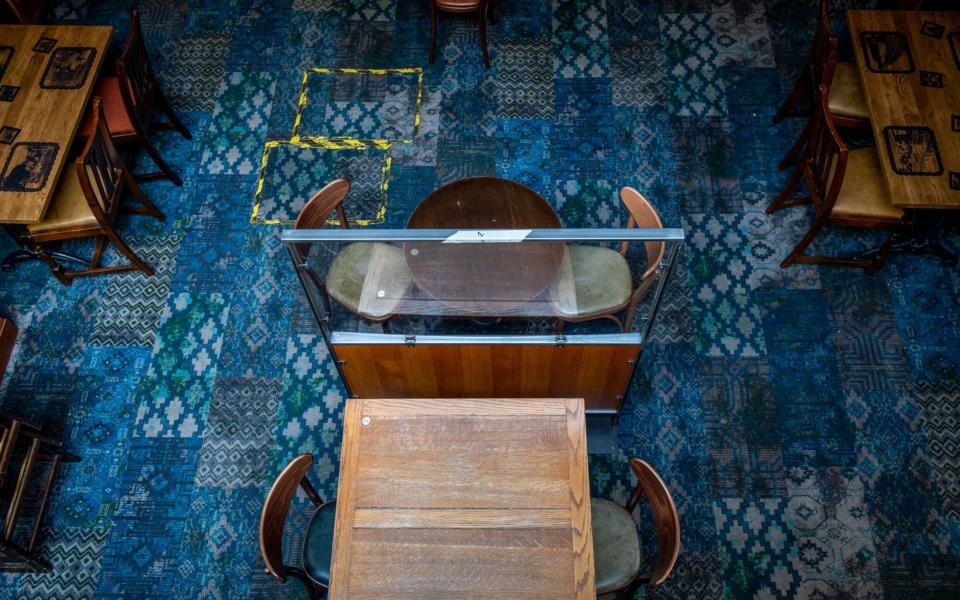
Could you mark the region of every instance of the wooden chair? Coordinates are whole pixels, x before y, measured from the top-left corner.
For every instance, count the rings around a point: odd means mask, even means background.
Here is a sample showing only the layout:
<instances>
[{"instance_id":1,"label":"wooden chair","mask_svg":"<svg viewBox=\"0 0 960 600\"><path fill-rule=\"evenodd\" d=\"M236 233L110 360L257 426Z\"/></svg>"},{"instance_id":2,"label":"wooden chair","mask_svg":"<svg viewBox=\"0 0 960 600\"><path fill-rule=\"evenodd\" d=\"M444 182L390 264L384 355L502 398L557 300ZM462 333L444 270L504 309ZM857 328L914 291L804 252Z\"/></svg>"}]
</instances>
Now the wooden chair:
<instances>
[{"instance_id":1,"label":"wooden chair","mask_svg":"<svg viewBox=\"0 0 960 600\"><path fill-rule=\"evenodd\" d=\"M803 254L825 224L831 224L858 227L889 227L904 224L904 211L893 205L884 177L880 160L875 148L866 148L849 151L840 138L829 109L826 93L822 93L820 105L812 120L811 142L802 159L778 196L765 211L769 214L786 206L813 205L814 215L810 229L780 265L786 267L796 263L809 263L861 267L869 274L876 272L886 259L886 251L895 239L893 234L875 252L876 258L867 259L860 257L843 258ZM810 195L796 198L790 196L803 180Z\"/></svg>"},{"instance_id":2,"label":"wooden chair","mask_svg":"<svg viewBox=\"0 0 960 600\"><path fill-rule=\"evenodd\" d=\"M141 144L160 171L136 175L138 182L166 178L178 186L182 186L182 180L165 161L149 138L148 131L151 125L159 129L175 130L187 139L192 139L191 134L174 112L162 92L149 60L140 23L138 7L134 6L131 10L130 36L116 64L116 76L102 76L97 81L94 94L102 98L108 127L115 142L120 143L135 142ZM156 110L162 111L169 121L156 123L151 122ZM81 129L81 135L88 135L92 130L92 124L86 123Z\"/></svg>"},{"instance_id":3,"label":"wooden chair","mask_svg":"<svg viewBox=\"0 0 960 600\"><path fill-rule=\"evenodd\" d=\"M152 216L162 221L166 218L140 190L113 144L105 120L100 99L95 97L90 108L94 116L94 133L87 138L84 149L75 162L75 169L65 169L44 220L39 223L26 226L25 242L35 246L38 254L50 267L54 274L63 284L68 285L77 277L136 270L152 276L155 271L129 247L116 231L115 222L120 211ZM43 245L48 242L88 237L96 238L92 261L87 269L73 271L66 270ZM131 262L108 266L99 264L108 240ZM140 207L133 209L120 206L127 188Z\"/></svg>"},{"instance_id":4,"label":"wooden chair","mask_svg":"<svg viewBox=\"0 0 960 600\"><path fill-rule=\"evenodd\" d=\"M817 95L821 89L826 89L830 110L833 116L835 125L845 128L870 129L869 110L856 64L849 62L837 62L837 39L832 30L829 19L829 0L820 0L814 38L811 50L791 93L773 118L773 123L779 123L783 118L795 116L811 116L806 128L778 166L782 170L796 163L809 140L812 115L818 103ZM804 102L814 108L812 112L803 108Z\"/></svg>"},{"instance_id":5,"label":"wooden chair","mask_svg":"<svg viewBox=\"0 0 960 600\"><path fill-rule=\"evenodd\" d=\"M596 595L615 593L618 597L633 598L638 587L644 583L651 588L659 587L670 576L679 555L681 534L678 510L665 483L652 466L639 458L631 458L629 464L637 479L637 484L624 508L606 499L591 498L591 511L596 587ZM632 514L640 499L643 494L650 503L657 533L658 543L657 555L652 570L645 573L640 573L640 540Z\"/></svg>"},{"instance_id":6,"label":"wooden chair","mask_svg":"<svg viewBox=\"0 0 960 600\"><path fill-rule=\"evenodd\" d=\"M42 434L39 427L0 411L0 489L11 489L0 540L0 571L30 571L51 572L51 565L37 553L36 548L43 520L56 477L62 463L79 461L78 457L62 452L60 442ZM33 512L34 523L26 545L15 540L18 522L23 518L31 489L36 489L37 465L42 462L51 463L42 482L39 504ZM11 487L6 486L6 479L16 472L16 480Z\"/></svg>"},{"instance_id":7,"label":"wooden chair","mask_svg":"<svg viewBox=\"0 0 960 600\"><path fill-rule=\"evenodd\" d=\"M633 277L626 258L629 247L629 242L623 242L618 251L599 246L568 244L561 274L551 291L553 311L560 321L577 322L601 318L611 319L625 332L630 330L637 306L661 272L666 246L664 242L646 241L647 265L637 286L633 289ZM650 229L662 229L663 225L655 208L635 188L625 187L621 189L621 198L629 213L627 228L637 226ZM622 320L615 315L626 308Z\"/></svg>"},{"instance_id":8,"label":"wooden chair","mask_svg":"<svg viewBox=\"0 0 960 600\"><path fill-rule=\"evenodd\" d=\"M433 64L436 53L437 24L440 12L456 13L460 14L473 13L478 13L480 41L485 67L489 69L490 65L486 32L486 26L488 19L491 24L496 24L496 17L495 13L499 0L428 0L430 8L431 32L429 63Z\"/></svg>"},{"instance_id":9,"label":"wooden chair","mask_svg":"<svg viewBox=\"0 0 960 600\"><path fill-rule=\"evenodd\" d=\"M267 495L261 513L259 528L259 546L265 565L265 571L281 582L286 582L288 577L296 578L303 583L311 599L319 599L329 585L336 509L336 500L324 502L306 477L314 458L310 453L297 456L279 474ZM300 567L284 565L282 553L282 542L286 519L298 485L316 508L304 535Z\"/></svg>"},{"instance_id":10,"label":"wooden chair","mask_svg":"<svg viewBox=\"0 0 960 600\"><path fill-rule=\"evenodd\" d=\"M351 312L367 320L379 323L388 331L387 322L414 282L402 251L399 247L382 243L358 242L343 247L331 261L325 278L320 278L311 268L307 271L318 287ZM302 209L294 225L294 229L318 229L323 227L329 215L336 210L342 228L349 228L342 202L350 188L350 182L344 179L337 179L327 185L313 196ZM363 303L363 293L368 273L373 269L378 273L377 287L385 293L373 303ZM300 263L308 265L309 244L300 244L297 248Z\"/></svg>"}]
</instances>

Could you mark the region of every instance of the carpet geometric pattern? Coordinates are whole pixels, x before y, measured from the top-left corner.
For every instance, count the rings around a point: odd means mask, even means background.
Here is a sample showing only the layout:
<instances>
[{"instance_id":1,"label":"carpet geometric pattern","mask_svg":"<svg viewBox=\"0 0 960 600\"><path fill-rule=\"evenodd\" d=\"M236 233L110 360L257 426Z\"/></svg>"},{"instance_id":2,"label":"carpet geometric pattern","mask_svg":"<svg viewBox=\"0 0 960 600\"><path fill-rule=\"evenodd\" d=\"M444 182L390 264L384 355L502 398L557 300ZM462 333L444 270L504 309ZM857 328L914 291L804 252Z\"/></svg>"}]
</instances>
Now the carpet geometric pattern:
<instances>
[{"instance_id":1,"label":"carpet geometric pattern","mask_svg":"<svg viewBox=\"0 0 960 600\"><path fill-rule=\"evenodd\" d=\"M15 321L20 339L0 388L0 408L40 422L81 461L63 466L39 545L55 571L49 574L0 574L0 598L302 598L302 585L276 582L265 573L257 542L259 510L275 475L295 454L313 452L311 479L325 499L336 495L345 393L279 237L312 194L335 176L352 180L344 207L353 227L402 227L420 200L446 182L473 175L497 175L527 184L551 204L567 227L620 227L627 222L618 189L633 185L654 203L667 226L684 228L687 239L617 425L618 449L589 459L593 494L623 500L633 485L627 458L643 457L661 472L681 510L682 548L674 574L661 588L638 592L637 598L958 598L960 590L960 271L922 256L896 256L876 275L824 266L778 266L811 222L805 207L763 212L786 178L775 167L803 122L771 124L771 118L793 83L810 43L817 0L504 0L488 34L492 68L483 68L475 16L440 15L436 61L430 65L427 2L390 0L140 0L143 29L156 72L194 139L159 130L152 137L185 183L145 182L142 188L169 217L165 223L137 216L120 217L120 232L157 273L82 278L65 288L38 262L0 274L0 314ZM114 25L117 48L127 36L129 0L48 0L45 22ZM310 501L295 497L284 545L288 565L297 562ZM844 10L878 7L882 0L834 0L831 13L843 57L851 56ZM839 228L814 241L817 252L868 247L872 238ZM654 528L645 512L639 527L648 561L655 551ZM958 229L947 227L938 236L949 249L960 252Z\"/></svg>"}]
</instances>

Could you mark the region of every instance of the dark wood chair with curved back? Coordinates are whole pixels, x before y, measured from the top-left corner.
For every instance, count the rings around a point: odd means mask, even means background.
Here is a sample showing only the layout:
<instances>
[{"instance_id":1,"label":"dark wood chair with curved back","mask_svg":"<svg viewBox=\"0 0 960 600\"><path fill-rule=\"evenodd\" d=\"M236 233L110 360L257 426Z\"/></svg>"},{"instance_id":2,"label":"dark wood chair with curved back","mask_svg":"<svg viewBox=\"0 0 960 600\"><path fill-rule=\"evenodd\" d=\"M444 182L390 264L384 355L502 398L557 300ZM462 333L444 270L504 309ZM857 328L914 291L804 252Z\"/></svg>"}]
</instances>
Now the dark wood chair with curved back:
<instances>
[{"instance_id":1,"label":"dark wood chair with curved back","mask_svg":"<svg viewBox=\"0 0 960 600\"><path fill-rule=\"evenodd\" d=\"M786 206L813 205L814 213L810 229L781 263L781 267L802 263L859 267L869 274L876 272L885 260L887 251L896 238L892 235L876 250L870 252L876 256L869 258L859 256L847 258L804 254L823 226L828 224L857 227L894 227L904 224L904 211L893 205L876 148L871 147L849 151L837 132L827 101L826 94L821 94L820 105L814 115L811 127L811 140L809 148L780 193L765 211L769 214ZM805 184L808 196L790 197L802 180Z\"/></svg>"},{"instance_id":2,"label":"dark wood chair with curved back","mask_svg":"<svg viewBox=\"0 0 960 600\"><path fill-rule=\"evenodd\" d=\"M155 271L135 253L118 234L115 223L120 212L152 216L162 221L166 218L139 188L112 142L105 120L100 99L94 98L90 111L93 115L93 134L88 137L82 153L75 161L75 169L66 169L62 175L50 207L42 222L26 226L24 240L36 247L38 254L50 267L54 274L63 284L68 285L77 277L136 270L152 276ZM45 247L44 243L88 237L96 238L92 260L88 268L80 270L66 270ZM109 240L130 262L106 266L101 265L102 254ZM140 206L136 208L122 206L122 201L127 189Z\"/></svg>"},{"instance_id":3,"label":"dark wood chair with curved back","mask_svg":"<svg viewBox=\"0 0 960 600\"><path fill-rule=\"evenodd\" d=\"M496 24L496 17L495 13L499 0L428 0L430 8L431 32L429 63L433 64L436 53L436 42L439 13L443 12L461 14L478 13L480 42L485 67L489 69L490 65L486 32L486 25L488 21L492 24Z\"/></svg>"},{"instance_id":4,"label":"dark wood chair with curved back","mask_svg":"<svg viewBox=\"0 0 960 600\"><path fill-rule=\"evenodd\" d=\"M308 266L307 271L315 284L325 291L327 295L355 314L367 320L381 324L385 331L389 329L387 322L412 285L413 279L408 268L401 248L382 243L358 242L344 246L330 262L325 277L321 278L312 268L308 259L310 244L300 244L296 247L299 262ZM336 210L341 228L348 228L349 224L342 203L350 188L350 182L345 179L336 179L314 194L301 211L294 225L294 229L318 229L324 226L330 214ZM365 302L363 292L367 283L367 275L373 272L377 273L376 285L384 293L371 302Z\"/></svg>"},{"instance_id":5,"label":"dark wood chair with curved back","mask_svg":"<svg viewBox=\"0 0 960 600\"><path fill-rule=\"evenodd\" d=\"M329 586L336 507L336 500L324 502L306 476L313 462L313 456L308 453L295 457L277 477L267 495L261 513L259 528L259 544L266 572L284 583L290 576L303 582L312 600L320 598L320 593ZM282 554L282 542L286 519L293 499L299 486L316 508L305 533L300 567L285 565Z\"/></svg>"},{"instance_id":6,"label":"dark wood chair with curved back","mask_svg":"<svg viewBox=\"0 0 960 600\"><path fill-rule=\"evenodd\" d=\"M777 167L781 170L797 163L810 138L812 122L819 102L818 95L821 89L825 89L835 125L842 128L870 129L870 115L857 66L851 62L838 62L837 57L838 40L832 29L829 18L829 0L820 0L814 37L809 55L790 94L773 118L773 123L778 123L784 118L796 116L808 116L808 125Z\"/></svg>"},{"instance_id":7,"label":"dark wood chair with curved back","mask_svg":"<svg viewBox=\"0 0 960 600\"><path fill-rule=\"evenodd\" d=\"M624 508L606 499L591 498L591 512L596 584L597 595L616 593L617 597L633 598L639 586L645 584L653 589L664 583L671 573L679 555L681 534L678 510L665 483L651 465L638 458L630 458L629 465L639 481ZM646 496L650 504L657 533L658 545L656 558L650 571L641 573L640 539L632 514L642 496Z\"/></svg>"},{"instance_id":8,"label":"dark wood chair with curved back","mask_svg":"<svg viewBox=\"0 0 960 600\"><path fill-rule=\"evenodd\" d=\"M607 247L573 244L566 245L567 252L561 274L552 290L552 307L559 321L578 322L602 318L613 320L625 332L630 330L637 306L646 294L661 272L666 246L665 242L645 241L647 265L634 289L633 277L626 257L630 246L624 241L617 252ZM653 229L663 228L660 217L651 203L632 187L623 187L621 191L621 198L629 213L627 228L637 227ZM620 319L616 315L621 311L625 311Z\"/></svg>"},{"instance_id":9,"label":"dark wood chair with curved back","mask_svg":"<svg viewBox=\"0 0 960 600\"><path fill-rule=\"evenodd\" d=\"M130 35L120 56L116 61L116 76L101 76L96 83L94 94L102 98L108 127L116 143L139 143L158 167L159 171L135 175L139 181L167 178L180 187L183 182L161 155L149 138L149 127L178 131L185 139L192 139L191 133L177 116L163 94L149 60L140 23L138 6L131 9ZM154 123L153 118L157 110L164 113L168 121ZM81 135L87 134L91 128L86 123L81 129Z\"/></svg>"}]
</instances>

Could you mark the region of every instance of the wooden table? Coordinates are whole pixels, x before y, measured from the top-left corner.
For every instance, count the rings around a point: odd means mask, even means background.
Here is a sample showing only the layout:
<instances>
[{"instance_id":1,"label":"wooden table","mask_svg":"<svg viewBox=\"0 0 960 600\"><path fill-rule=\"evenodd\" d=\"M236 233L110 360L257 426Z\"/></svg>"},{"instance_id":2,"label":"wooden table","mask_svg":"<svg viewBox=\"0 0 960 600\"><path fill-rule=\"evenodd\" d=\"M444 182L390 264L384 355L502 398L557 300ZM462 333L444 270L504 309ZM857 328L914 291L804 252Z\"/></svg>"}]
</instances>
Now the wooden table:
<instances>
[{"instance_id":1,"label":"wooden table","mask_svg":"<svg viewBox=\"0 0 960 600\"><path fill-rule=\"evenodd\" d=\"M554 280L562 262L564 245L558 242L532 242L481 244L452 244L409 242L404 244L406 262L418 287L440 303L432 303L442 312L445 305L450 312L489 316L499 316L529 314L522 306L541 295ZM456 181L435 190L417 206L406 225L411 229L456 229L463 230L560 228L560 219L546 201L531 189L518 183L493 177L475 177Z\"/></svg>"},{"instance_id":2,"label":"wooden table","mask_svg":"<svg viewBox=\"0 0 960 600\"><path fill-rule=\"evenodd\" d=\"M112 31L111 27L44 25L0 25L0 223L35 223L42 220L56 189L58 179L85 111L105 55Z\"/></svg>"},{"instance_id":3,"label":"wooden table","mask_svg":"<svg viewBox=\"0 0 960 600\"><path fill-rule=\"evenodd\" d=\"M848 11L848 19L857 61L870 111L872 125L885 177L895 205L905 208L960 208L960 12L876 11Z\"/></svg>"},{"instance_id":4,"label":"wooden table","mask_svg":"<svg viewBox=\"0 0 960 600\"><path fill-rule=\"evenodd\" d=\"M499 598L526 599L595 598L595 591L584 412L581 399L375 400L350 399L346 404L330 590L330 599L444 599Z\"/></svg>"}]
</instances>

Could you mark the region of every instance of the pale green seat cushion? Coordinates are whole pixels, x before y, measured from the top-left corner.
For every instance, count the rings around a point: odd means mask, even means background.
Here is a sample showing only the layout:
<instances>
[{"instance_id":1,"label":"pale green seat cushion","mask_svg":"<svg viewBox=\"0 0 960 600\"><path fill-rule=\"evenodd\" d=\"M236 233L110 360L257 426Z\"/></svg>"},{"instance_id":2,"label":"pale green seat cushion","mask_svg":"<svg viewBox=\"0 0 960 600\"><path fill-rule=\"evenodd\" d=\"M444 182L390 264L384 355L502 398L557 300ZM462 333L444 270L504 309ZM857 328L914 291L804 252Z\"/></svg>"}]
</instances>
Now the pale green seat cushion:
<instances>
[{"instance_id":1,"label":"pale green seat cushion","mask_svg":"<svg viewBox=\"0 0 960 600\"><path fill-rule=\"evenodd\" d=\"M348 245L341 250L330 264L325 283L329 295L338 302L357 314L374 318L381 318L392 314L411 286L412 278L401 248L380 243L360 242ZM377 281L370 281L369 285L376 286L367 291L375 301L369 302L361 309L361 300L365 285L372 266L372 259L383 262L376 270L378 274Z\"/></svg>"},{"instance_id":2,"label":"pale green seat cushion","mask_svg":"<svg viewBox=\"0 0 960 600\"><path fill-rule=\"evenodd\" d=\"M632 289L632 279L627 261L619 252L603 247L583 245L568 245L566 249L569 263L562 266L558 281L553 290L553 306L556 313L563 317L574 317L607 311L624 305L629 299Z\"/></svg>"},{"instance_id":3,"label":"pale green seat cushion","mask_svg":"<svg viewBox=\"0 0 960 600\"><path fill-rule=\"evenodd\" d=\"M591 498L591 513L595 568L596 592L602 594L620 589L628 585L639 572L641 559L639 537L636 525L631 516L625 509L607 499Z\"/></svg>"}]
</instances>

